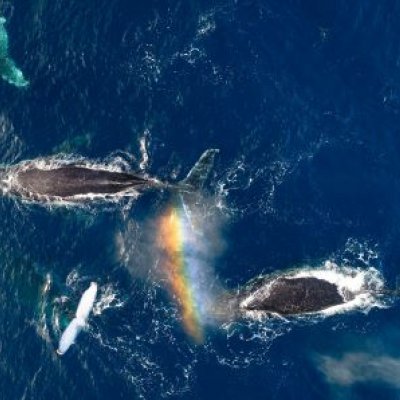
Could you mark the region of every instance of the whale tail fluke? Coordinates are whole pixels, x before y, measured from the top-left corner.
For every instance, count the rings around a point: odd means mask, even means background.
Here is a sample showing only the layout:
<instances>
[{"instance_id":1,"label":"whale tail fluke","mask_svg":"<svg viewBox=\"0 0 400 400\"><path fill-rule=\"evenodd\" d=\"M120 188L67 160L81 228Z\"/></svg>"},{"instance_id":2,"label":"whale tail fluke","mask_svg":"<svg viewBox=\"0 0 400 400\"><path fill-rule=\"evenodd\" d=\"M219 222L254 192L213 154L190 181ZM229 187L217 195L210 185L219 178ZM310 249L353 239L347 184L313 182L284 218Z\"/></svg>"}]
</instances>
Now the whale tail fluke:
<instances>
[{"instance_id":1,"label":"whale tail fluke","mask_svg":"<svg viewBox=\"0 0 400 400\"><path fill-rule=\"evenodd\" d=\"M199 211L198 207L203 204L205 199L202 193L200 192L209 176L214 164L216 156L220 151L217 149L208 149L201 155L199 159L189 172L185 179L184 179L175 186L178 189L180 202L184 212L192 228L197 231L196 227L198 224Z\"/></svg>"},{"instance_id":2,"label":"whale tail fluke","mask_svg":"<svg viewBox=\"0 0 400 400\"><path fill-rule=\"evenodd\" d=\"M200 190L203 186L209 175L214 164L215 158L219 151L218 149L209 149L204 152L185 178L179 183L179 187L184 190L191 191L196 191Z\"/></svg>"}]
</instances>

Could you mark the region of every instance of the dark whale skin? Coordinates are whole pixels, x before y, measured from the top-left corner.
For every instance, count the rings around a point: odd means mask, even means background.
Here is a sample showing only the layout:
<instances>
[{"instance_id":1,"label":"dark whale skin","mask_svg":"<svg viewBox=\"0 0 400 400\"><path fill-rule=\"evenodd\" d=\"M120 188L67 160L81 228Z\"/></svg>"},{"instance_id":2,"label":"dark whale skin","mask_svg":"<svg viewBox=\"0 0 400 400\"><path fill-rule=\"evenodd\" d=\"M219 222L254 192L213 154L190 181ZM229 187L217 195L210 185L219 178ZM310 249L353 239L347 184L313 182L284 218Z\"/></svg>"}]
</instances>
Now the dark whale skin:
<instances>
[{"instance_id":1,"label":"dark whale skin","mask_svg":"<svg viewBox=\"0 0 400 400\"><path fill-rule=\"evenodd\" d=\"M280 277L273 281L268 291L259 288L251 293L247 293L247 298L252 295L255 297L241 305L242 311L262 311L284 315L308 313L321 311L333 306L343 304L344 300L338 291L337 286L327 281L313 277L290 278Z\"/></svg>"},{"instance_id":2,"label":"dark whale skin","mask_svg":"<svg viewBox=\"0 0 400 400\"><path fill-rule=\"evenodd\" d=\"M127 172L110 171L104 166L93 167L78 163L55 165L56 158L51 159L53 165L47 164L45 168L39 167L35 160L28 160L14 166L0 168L0 184L4 186L5 191L22 198L46 203L54 201L67 200L68 204L72 202L83 202L100 199L108 201L115 197L130 197L140 191L150 189L167 190L184 194L197 193L202 189L209 175L219 149L206 149L184 179L178 182L167 183L135 173Z\"/></svg>"},{"instance_id":3,"label":"dark whale skin","mask_svg":"<svg viewBox=\"0 0 400 400\"><path fill-rule=\"evenodd\" d=\"M51 169L30 168L18 171L17 176L18 186L27 192L37 196L42 196L68 198L81 195L96 194L115 194L126 190L130 188L149 184L149 181L136 175L128 173L103 170L92 169L84 167L70 165Z\"/></svg>"}]
</instances>

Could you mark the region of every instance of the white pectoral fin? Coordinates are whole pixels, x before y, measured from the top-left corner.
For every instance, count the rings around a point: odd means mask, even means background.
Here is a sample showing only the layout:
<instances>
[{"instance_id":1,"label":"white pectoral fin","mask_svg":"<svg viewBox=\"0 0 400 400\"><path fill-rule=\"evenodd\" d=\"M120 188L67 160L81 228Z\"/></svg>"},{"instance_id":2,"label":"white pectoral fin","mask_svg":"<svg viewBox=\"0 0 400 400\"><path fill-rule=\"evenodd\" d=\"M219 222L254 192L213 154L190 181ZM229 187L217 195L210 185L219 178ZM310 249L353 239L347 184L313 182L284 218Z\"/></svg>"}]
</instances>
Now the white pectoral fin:
<instances>
[{"instance_id":1,"label":"white pectoral fin","mask_svg":"<svg viewBox=\"0 0 400 400\"><path fill-rule=\"evenodd\" d=\"M85 325L85 322L78 318L74 318L67 327L63 333L61 337L57 351L57 354L62 355L67 352L71 345L75 343L76 338Z\"/></svg>"},{"instance_id":2,"label":"white pectoral fin","mask_svg":"<svg viewBox=\"0 0 400 400\"><path fill-rule=\"evenodd\" d=\"M97 294L97 284L94 282L92 282L89 287L83 294L80 300L76 313L76 317L84 320L88 320L87 319L90 313L93 308L94 304Z\"/></svg>"},{"instance_id":3,"label":"white pectoral fin","mask_svg":"<svg viewBox=\"0 0 400 400\"><path fill-rule=\"evenodd\" d=\"M94 282L92 282L87 290L83 294L80 300L76 313L76 317L72 320L63 333L61 337L57 351L57 355L62 355L66 353L72 344L74 344L76 339L78 335L82 329L87 329L87 319L90 313L93 308L94 304L97 294L97 284Z\"/></svg>"}]
</instances>

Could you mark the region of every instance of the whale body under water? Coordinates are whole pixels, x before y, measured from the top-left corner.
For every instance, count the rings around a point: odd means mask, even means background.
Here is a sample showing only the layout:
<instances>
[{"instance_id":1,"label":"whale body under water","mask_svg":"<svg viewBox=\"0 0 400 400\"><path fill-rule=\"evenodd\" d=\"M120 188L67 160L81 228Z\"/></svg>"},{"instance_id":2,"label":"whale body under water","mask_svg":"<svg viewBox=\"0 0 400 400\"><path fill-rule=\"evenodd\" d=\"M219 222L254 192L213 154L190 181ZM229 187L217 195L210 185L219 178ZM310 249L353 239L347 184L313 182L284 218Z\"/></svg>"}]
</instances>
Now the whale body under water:
<instances>
[{"instance_id":1,"label":"whale body under water","mask_svg":"<svg viewBox=\"0 0 400 400\"><path fill-rule=\"evenodd\" d=\"M108 197L130 195L133 189L140 190L151 188L167 188L185 191L191 191L200 189L207 177L213 165L215 156L219 151L215 149L208 149L203 154L184 180L175 184L163 183L156 179L146 177L133 173L127 172L111 171L104 168L70 164L54 166L40 167L40 163L26 162L19 166L9 167L3 178L3 182L7 182L9 192L24 198L47 201L57 200L78 201L92 197Z\"/></svg>"},{"instance_id":2,"label":"whale body under water","mask_svg":"<svg viewBox=\"0 0 400 400\"><path fill-rule=\"evenodd\" d=\"M29 83L25 78L21 70L17 67L15 63L9 55L9 44L8 35L5 27L6 19L0 16L0 74L3 79L9 83L15 86L20 87L26 87Z\"/></svg>"}]
</instances>

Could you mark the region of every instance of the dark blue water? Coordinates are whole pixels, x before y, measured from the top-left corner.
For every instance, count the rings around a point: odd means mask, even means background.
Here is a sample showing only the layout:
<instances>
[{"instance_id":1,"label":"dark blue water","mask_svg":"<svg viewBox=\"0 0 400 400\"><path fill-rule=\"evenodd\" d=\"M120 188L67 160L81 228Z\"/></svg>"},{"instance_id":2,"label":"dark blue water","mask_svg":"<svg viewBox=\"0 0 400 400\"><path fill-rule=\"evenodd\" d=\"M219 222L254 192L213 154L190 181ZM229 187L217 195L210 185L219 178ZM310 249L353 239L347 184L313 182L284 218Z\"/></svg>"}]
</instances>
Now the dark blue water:
<instances>
[{"instance_id":1,"label":"dark blue water","mask_svg":"<svg viewBox=\"0 0 400 400\"><path fill-rule=\"evenodd\" d=\"M219 148L221 152L205 192L211 205L205 223L213 224L218 244L214 246L211 269L215 284L234 289L257 275L300 265L320 266L327 260L354 267L379 269L388 287L394 287L400 260L400 34L398 1L151 1L134 2L126 0L68 1L17 0L0 2L10 37L10 52L31 84L21 89L0 81L0 159L5 164L63 152L98 160L112 159L137 170L143 158L139 141L146 142L149 159L144 171L167 181L182 178L205 148ZM362 313L355 311L305 323L264 322L206 327L205 343L196 346L183 331L175 303L154 275L157 267L151 260L157 217L168 203L168 195L149 193L132 202L104 208L44 207L19 201L6 196L1 198L0 273L0 398L5 399L155 399L159 398L200 399L400 399L399 305L394 302L389 308ZM60 331L69 321L80 295L92 279L100 283L101 305L91 319L89 329L62 359L54 355ZM42 290L47 278L52 280L51 290Z\"/></svg>"}]
</instances>

